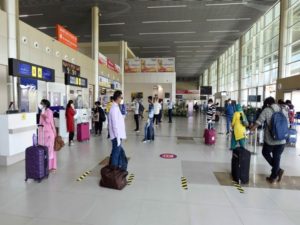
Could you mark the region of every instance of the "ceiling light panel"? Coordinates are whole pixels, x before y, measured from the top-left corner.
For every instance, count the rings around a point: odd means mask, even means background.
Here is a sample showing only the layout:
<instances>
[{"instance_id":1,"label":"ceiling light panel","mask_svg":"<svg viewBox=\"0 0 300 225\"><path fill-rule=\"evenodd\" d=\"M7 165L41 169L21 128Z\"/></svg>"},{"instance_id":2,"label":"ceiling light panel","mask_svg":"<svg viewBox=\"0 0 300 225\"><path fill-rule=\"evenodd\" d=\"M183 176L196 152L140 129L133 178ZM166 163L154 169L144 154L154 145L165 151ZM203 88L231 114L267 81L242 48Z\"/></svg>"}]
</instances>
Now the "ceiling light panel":
<instances>
[{"instance_id":1,"label":"ceiling light panel","mask_svg":"<svg viewBox=\"0 0 300 225\"><path fill-rule=\"evenodd\" d=\"M141 47L144 49L151 49L162 48L160 49L165 48L170 48L170 46L147 46L145 47Z\"/></svg>"},{"instance_id":2,"label":"ceiling light panel","mask_svg":"<svg viewBox=\"0 0 300 225\"><path fill-rule=\"evenodd\" d=\"M208 31L211 33L237 33L241 31L238 30L218 30L214 31Z\"/></svg>"},{"instance_id":3,"label":"ceiling light panel","mask_svg":"<svg viewBox=\"0 0 300 225\"><path fill-rule=\"evenodd\" d=\"M205 21L210 22L215 22L230 21L247 21L252 19L250 18L228 18L226 19L222 18L224 19L208 19Z\"/></svg>"},{"instance_id":4,"label":"ceiling light panel","mask_svg":"<svg viewBox=\"0 0 300 225\"><path fill-rule=\"evenodd\" d=\"M99 25L101 26L116 26L125 25L125 22L119 22L117 23L105 23Z\"/></svg>"},{"instance_id":5,"label":"ceiling light panel","mask_svg":"<svg viewBox=\"0 0 300 225\"><path fill-rule=\"evenodd\" d=\"M141 51L141 53L169 53L172 51Z\"/></svg>"},{"instance_id":6,"label":"ceiling light panel","mask_svg":"<svg viewBox=\"0 0 300 225\"><path fill-rule=\"evenodd\" d=\"M124 34L110 34L111 38L112 37L124 36Z\"/></svg>"},{"instance_id":7,"label":"ceiling light panel","mask_svg":"<svg viewBox=\"0 0 300 225\"><path fill-rule=\"evenodd\" d=\"M240 5L245 5L248 3L246 2L242 1L244 2L234 2L228 3L230 2L226 3L209 3L205 5L207 6L225 6Z\"/></svg>"},{"instance_id":8,"label":"ceiling light panel","mask_svg":"<svg viewBox=\"0 0 300 225\"><path fill-rule=\"evenodd\" d=\"M193 31L188 31L184 32L159 32L143 33L139 33L139 35L167 35L182 34L194 34L197 32Z\"/></svg>"},{"instance_id":9,"label":"ceiling light panel","mask_svg":"<svg viewBox=\"0 0 300 225\"><path fill-rule=\"evenodd\" d=\"M45 14L41 13L36 13L38 14L23 14L19 15L19 18L35 17L36 16L42 16Z\"/></svg>"},{"instance_id":10,"label":"ceiling light panel","mask_svg":"<svg viewBox=\"0 0 300 225\"><path fill-rule=\"evenodd\" d=\"M186 5L165 5L163 6L149 6L146 8L151 9L158 9L173 8L185 8L188 6Z\"/></svg>"},{"instance_id":11,"label":"ceiling light panel","mask_svg":"<svg viewBox=\"0 0 300 225\"><path fill-rule=\"evenodd\" d=\"M149 24L164 23L190 23L193 21L191 20L170 20L168 21L144 21L141 23L145 24Z\"/></svg>"},{"instance_id":12,"label":"ceiling light panel","mask_svg":"<svg viewBox=\"0 0 300 225\"><path fill-rule=\"evenodd\" d=\"M216 40L207 40L205 41L174 41L175 45L177 43L214 43L218 41Z\"/></svg>"}]
</instances>

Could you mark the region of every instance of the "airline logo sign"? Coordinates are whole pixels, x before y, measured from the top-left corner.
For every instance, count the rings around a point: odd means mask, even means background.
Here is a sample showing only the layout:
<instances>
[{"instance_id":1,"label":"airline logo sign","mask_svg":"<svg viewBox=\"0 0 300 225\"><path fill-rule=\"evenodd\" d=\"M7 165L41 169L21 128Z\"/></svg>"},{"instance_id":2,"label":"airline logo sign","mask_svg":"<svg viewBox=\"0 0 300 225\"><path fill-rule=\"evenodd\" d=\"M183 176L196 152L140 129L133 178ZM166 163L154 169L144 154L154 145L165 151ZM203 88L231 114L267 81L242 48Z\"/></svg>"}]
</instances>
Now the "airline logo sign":
<instances>
[{"instance_id":1,"label":"airline logo sign","mask_svg":"<svg viewBox=\"0 0 300 225\"><path fill-rule=\"evenodd\" d=\"M99 57L98 58L99 64L103 65L107 65L107 57L101 53L99 51Z\"/></svg>"},{"instance_id":2,"label":"airline logo sign","mask_svg":"<svg viewBox=\"0 0 300 225\"><path fill-rule=\"evenodd\" d=\"M77 37L62 26L58 24L56 26L57 40L62 43L72 48L73 49L77 50L78 46L78 42Z\"/></svg>"}]
</instances>

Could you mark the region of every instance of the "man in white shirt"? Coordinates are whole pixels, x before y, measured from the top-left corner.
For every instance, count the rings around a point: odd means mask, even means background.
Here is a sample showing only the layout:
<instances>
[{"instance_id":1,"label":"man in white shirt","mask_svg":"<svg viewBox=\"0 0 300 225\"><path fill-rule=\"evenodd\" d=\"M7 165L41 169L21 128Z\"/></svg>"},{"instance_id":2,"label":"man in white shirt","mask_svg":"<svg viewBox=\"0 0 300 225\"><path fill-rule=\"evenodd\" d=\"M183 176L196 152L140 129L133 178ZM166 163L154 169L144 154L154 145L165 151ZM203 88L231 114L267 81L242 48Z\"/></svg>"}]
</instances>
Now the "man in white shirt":
<instances>
[{"instance_id":1,"label":"man in white shirt","mask_svg":"<svg viewBox=\"0 0 300 225\"><path fill-rule=\"evenodd\" d=\"M140 110L139 106L140 106L138 99L136 98L134 101L134 108L135 106L134 111L134 118L136 125L136 129L133 131L139 132L139 118Z\"/></svg>"},{"instance_id":2,"label":"man in white shirt","mask_svg":"<svg viewBox=\"0 0 300 225\"><path fill-rule=\"evenodd\" d=\"M122 92L120 91L115 91L114 95L113 96L113 103L109 112L109 130L110 138L112 142L112 151L110 159L110 165L116 167L117 167L123 170L127 170L127 159L124 150L121 145L121 141L125 139L126 139L126 135L125 124L124 118L120 110L119 106L123 98L122 96Z\"/></svg>"},{"instance_id":3,"label":"man in white shirt","mask_svg":"<svg viewBox=\"0 0 300 225\"><path fill-rule=\"evenodd\" d=\"M172 123L172 116L173 104L171 100L168 100L168 111L169 123Z\"/></svg>"},{"instance_id":4,"label":"man in white shirt","mask_svg":"<svg viewBox=\"0 0 300 225\"><path fill-rule=\"evenodd\" d=\"M154 121L157 126L159 121L159 116L161 108L161 104L159 102L157 98L155 99L154 108L154 119L153 123Z\"/></svg>"}]
</instances>

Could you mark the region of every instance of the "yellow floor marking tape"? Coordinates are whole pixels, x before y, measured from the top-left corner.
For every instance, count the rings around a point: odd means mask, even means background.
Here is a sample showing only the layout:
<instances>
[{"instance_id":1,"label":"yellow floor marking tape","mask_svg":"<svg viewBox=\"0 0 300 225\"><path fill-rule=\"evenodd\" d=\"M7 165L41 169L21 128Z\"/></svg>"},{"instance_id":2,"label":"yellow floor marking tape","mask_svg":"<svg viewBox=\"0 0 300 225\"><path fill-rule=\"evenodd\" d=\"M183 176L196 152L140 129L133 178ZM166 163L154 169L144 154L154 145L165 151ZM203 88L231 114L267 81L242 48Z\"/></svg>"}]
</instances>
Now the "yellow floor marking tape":
<instances>
[{"instance_id":1,"label":"yellow floor marking tape","mask_svg":"<svg viewBox=\"0 0 300 225\"><path fill-rule=\"evenodd\" d=\"M241 185L234 181L232 181L234 187L236 187L236 188L240 193L244 193L245 192L243 188L242 189Z\"/></svg>"},{"instance_id":2,"label":"yellow floor marking tape","mask_svg":"<svg viewBox=\"0 0 300 225\"><path fill-rule=\"evenodd\" d=\"M132 182L134 178L134 174L130 174L127 180L127 185L131 185Z\"/></svg>"},{"instance_id":3,"label":"yellow floor marking tape","mask_svg":"<svg viewBox=\"0 0 300 225\"><path fill-rule=\"evenodd\" d=\"M76 181L81 181L87 177L92 171L87 171L84 173L78 178L77 179Z\"/></svg>"},{"instance_id":4,"label":"yellow floor marking tape","mask_svg":"<svg viewBox=\"0 0 300 225\"><path fill-rule=\"evenodd\" d=\"M187 179L185 177L181 177L181 185L184 190L188 190Z\"/></svg>"}]
</instances>

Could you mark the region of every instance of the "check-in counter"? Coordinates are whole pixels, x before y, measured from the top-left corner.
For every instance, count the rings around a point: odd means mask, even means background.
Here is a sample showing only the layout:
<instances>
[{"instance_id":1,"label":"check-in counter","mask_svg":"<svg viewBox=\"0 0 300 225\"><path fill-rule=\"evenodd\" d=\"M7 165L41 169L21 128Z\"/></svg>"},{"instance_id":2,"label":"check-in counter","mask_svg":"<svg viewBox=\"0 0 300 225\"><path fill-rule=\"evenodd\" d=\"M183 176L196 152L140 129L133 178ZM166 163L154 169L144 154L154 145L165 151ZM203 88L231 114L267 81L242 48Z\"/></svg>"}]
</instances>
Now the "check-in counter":
<instances>
[{"instance_id":1,"label":"check-in counter","mask_svg":"<svg viewBox=\"0 0 300 225\"><path fill-rule=\"evenodd\" d=\"M25 159L25 149L32 145L32 137L34 133L36 133L37 128L36 123L36 113L19 113L15 114L0 115L0 165L7 166L15 163Z\"/></svg>"}]
</instances>

